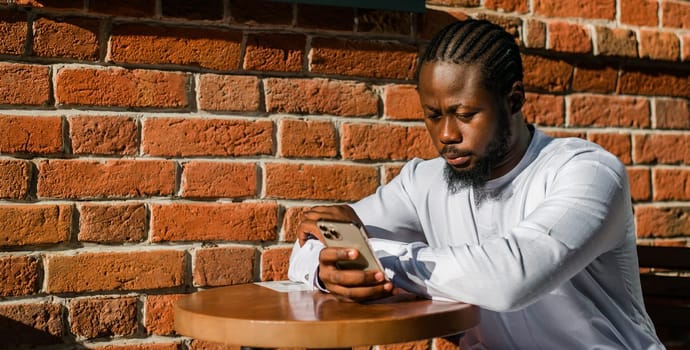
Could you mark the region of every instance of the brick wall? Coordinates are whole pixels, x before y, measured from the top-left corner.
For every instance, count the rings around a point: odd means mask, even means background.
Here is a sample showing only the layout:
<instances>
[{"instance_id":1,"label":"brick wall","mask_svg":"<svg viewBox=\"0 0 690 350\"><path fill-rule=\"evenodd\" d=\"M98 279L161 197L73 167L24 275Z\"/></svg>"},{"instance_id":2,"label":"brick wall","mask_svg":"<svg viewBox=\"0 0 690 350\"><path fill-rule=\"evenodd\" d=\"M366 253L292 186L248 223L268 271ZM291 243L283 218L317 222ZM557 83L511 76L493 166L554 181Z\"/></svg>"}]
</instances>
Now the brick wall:
<instances>
[{"instance_id":1,"label":"brick wall","mask_svg":"<svg viewBox=\"0 0 690 350\"><path fill-rule=\"evenodd\" d=\"M181 295L208 287L285 278L295 221L302 207L358 200L392 178L409 158L435 156L426 135L412 79L419 50L436 30L455 18L478 17L496 21L518 37L524 54L528 95L525 117L553 135L582 137L597 142L618 156L628 166L640 242L690 246L690 2L674 0L432 0L425 15L238 0L179 1L175 0L114 1L92 0L0 0L0 348L42 344L52 349L83 347L103 349L213 349L215 345L174 335L171 306ZM448 343L439 340L406 344L406 348L450 348Z\"/></svg>"}]
</instances>

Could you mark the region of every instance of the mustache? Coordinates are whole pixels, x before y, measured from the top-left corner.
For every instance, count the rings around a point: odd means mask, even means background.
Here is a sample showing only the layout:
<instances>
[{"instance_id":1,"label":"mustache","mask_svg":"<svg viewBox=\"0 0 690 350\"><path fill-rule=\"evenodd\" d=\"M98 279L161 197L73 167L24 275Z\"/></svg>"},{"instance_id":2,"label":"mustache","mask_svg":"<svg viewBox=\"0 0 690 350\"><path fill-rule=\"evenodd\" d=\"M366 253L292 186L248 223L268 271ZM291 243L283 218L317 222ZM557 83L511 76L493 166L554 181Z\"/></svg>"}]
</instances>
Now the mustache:
<instances>
[{"instance_id":1,"label":"mustache","mask_svg":"<svg viewBox=\"0 0 690 350\"><path fill-rule=\"evenodd\" d=\"M454 158L471 155L473 153L469 151L460 150L450 145L446 145L439 151L440 155L446 158Z\"/></svg>"}]
</instances>

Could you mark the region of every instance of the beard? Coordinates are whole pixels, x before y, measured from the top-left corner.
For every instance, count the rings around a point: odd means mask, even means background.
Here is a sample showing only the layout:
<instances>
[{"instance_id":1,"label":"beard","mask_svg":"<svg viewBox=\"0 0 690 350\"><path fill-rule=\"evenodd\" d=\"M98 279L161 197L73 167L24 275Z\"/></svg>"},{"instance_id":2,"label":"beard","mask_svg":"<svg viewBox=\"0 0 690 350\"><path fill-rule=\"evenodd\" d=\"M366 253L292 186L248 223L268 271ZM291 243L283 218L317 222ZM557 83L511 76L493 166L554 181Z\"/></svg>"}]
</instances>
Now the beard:
<instances>
[{"instance_id":1,"label":"beard","mask_svg":"<svg viewBox=\"0 0 690 350\"><path fill-rule=\"evenodd\" d=\"M509 141L512 133L511 133L508 120L509 116L507 112L505 115L499 118L499 124L495 134L492 140L488 145L484 156L479 157L474 167L468 170L460 171L453 168L450 164L446 163L444 169L444 178L448 186L449 191L453 194L457 193L462 189L469 186L475 188L482 187L490 180L491 172L505 157L509 149Z\"/></svg>"}]
</instances>

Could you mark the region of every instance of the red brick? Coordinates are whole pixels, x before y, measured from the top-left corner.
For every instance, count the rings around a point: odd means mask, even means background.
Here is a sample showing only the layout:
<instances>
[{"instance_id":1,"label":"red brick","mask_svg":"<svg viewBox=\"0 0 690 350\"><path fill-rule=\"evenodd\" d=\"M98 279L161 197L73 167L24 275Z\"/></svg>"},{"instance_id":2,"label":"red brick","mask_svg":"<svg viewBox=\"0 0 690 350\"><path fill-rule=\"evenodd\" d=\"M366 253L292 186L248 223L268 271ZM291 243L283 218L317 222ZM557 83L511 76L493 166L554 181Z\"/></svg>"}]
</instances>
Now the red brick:
<instances>
[{"instance_id":1,"label":"red brick","mask_svg":"<svg viewBox=\"0 0 690 350\"><path fill-rule=\"evenodd\" d=\"M558 22L553 22L548 24L548 48L552 50L571 53L590 53L592 50L592 40L588 29L584 26L576 23Z\"/></svg>"},{"instance_id":2,"label":"red brick","mask_svg":"<svg viewBox=\"0 0 690 350\"><path fill-rule=\"evenodd\" d=\"M430 345L428 340L420 340L418 341L414 341L402 343L384 345L377 347L381 350L430 350Z\"/></svg>"},{"instance_id":3,"label":"red brick","mask_svg":"<svg viewBox=\"0 0 690 350\"><path fill-rule=\"evenodd\" d=\"M228 345L220 343L206 341L196 340L198 339L193 339L190 344L189 350L241 350L241 347L238 345Z\"/></svg>"},{"instance_id":4,"label":"red brick","mask_svg":"<svg viewBox=\"0 0 690 350\"><path fill-rule=\"evenodd\" d=\"M137 329L137 299L133 297L121 297L119 298L83 298L75 299L70 302L69 309L71 332L78 336L90 339L100 337L133 335Z\"/></svg>"},{"instance_id":5,"label":"red brick","mask_svg":"<svg viewBox=\"0 0 690 350\"><path fill-rule=\"evenodd\" d=\"M147 236L147 212L144 204L114 204L110 205L92 204L85 204L80 207L80 213L79 232L78 239L82 241L102 243L113 243L136 242L146 240Z\"/></svg>"},{"instance_id":6,"label":"red brick","mask_svg":"<svg viewBox=\"0 0 690 350\"><path fill-rule=\"evenodd\" d=\"M292 246L283 246L279 247L271 247L264 249L261 255L261 281L275 281L286 280L288 279L287 275L289 263L289 258L292 250Z\"/></svg>"},{"instance_id":7,"label":"red brick","mask_svg":"<svg viewBox=\"0 0 690 350\"><path fill-rule=\"evenodd\" d=\"M58 117L11 116L0 116L0 134L6 135L0 139L0 152L5 153L31 153L50 154L59 153L63 151L62 136L62 118Z\"/></svg>"},{"instance_id":8,"label":"red brick","mask_svg":"<svg viewBox=\"0 0 690 350\"><path fill-rule=\"evenodd\" d=\"M161 8L163 17L172 17L183 18L193 20L222 20L224 16L224 7L223 0L196 0L192 1L184 0L168 0L162 1Z\"/></svg>"},{"instance_id":9,"label":"red brick","mask_svg":"<svg viewBox=\"0 0 690 350\"><path fill-rule=\"evenodd\" d=\"M589 133L588 138L589 140L598 144L613 154L620 159L623 164L631 164L631 151L632 147L630 134L626 133L615 133L603 132L601 133Z\"/></svg>"},{"instance_id":10,"label":"red brick","mask_svg":"<svg viewBox=\"0 0 690 350\"><path fill-rule=\"evenodd\" d=\"M138 69L130 70L119 68L96 69L84 68L63 68L58 71L55 81L55 95L58 103L62 105L80 105L110 107L145 108L189 108L187 93L190 75L184 73L143 70Z\"/></svg>"},{"instance_id":11,"label":"red brick","mask_svg":"<svg viewBox=\"0 0 690 350\"><path fill-rule=\"evenodd\" d=\"M640 58L645 58L674 61L679 59L680 51L680 44L678 36L676 34L668 32L661 32L654 30L649 30L641 29L639 33L639 40L640 44L639 53Z\"/></svg>"},{"instance_id":12,"label":"red brick","mask_svg":"<svg viewBox=\"0 0 690 350\"><path fill-rule=\"evenodd\" d=\"M160 335L172 335L176 334L174 327L174 307L178 300L186 295L182 294L172 294L170 295L147 295L145 302L145 311L144 324L147 334Z\"/></svg>"},{"instance_id":13,"label":"red brick","mask_svg":"<svg viewBox=\"0 0 690 350\"><path fill-rule=\"evenodd\" d=\"M40 272L40 263L35 257L29 256L6 256L0 258L0 296L3 297L30 295L39 292Z\"/></svg>"},{"instance_id":14,"label":"red brick","mask_svg":"<svg viewBox=\"0 0 690 350\"><path fill-rule=\"evenodd\" d=\"M22 160L2 159L0 162L0 198L11 199L26 199L29 194L29 189L32 178L32 167L31 163Z\"/></svg>"},{"instance_id":15,"label":"red brick","mask_svg":"<svg viewBox=\"0 0 690 350\"><path fill-rule=\"evenodd\" d=\"M33 54L37 56L47 57L68 58L81 60L96 61L99 59L99 33L100 21L96 19L72 17L65 18L40 18L34 21L33 26Z\"/></svg>"},{"instance_id":16,"label":"red brick","mask_svg":"<svg viewBox=\"0 0 690 350\"><path fill-rule=\"evenodd\" d=\"M254 262L256 251L254 247L221 247L200 249L196 250L194 262L193 280L195 286L221 286L248 283L253 281Z\"/></svg>"},{"instance_id":17,"label":"red brick","mask_svg":"<svg viewBox=\"0 0 690 350\"><path fill-rule=\"evenodd\" d=\"M327 165L280 163L267 163L265 167L266 179L265 189L267 197L272 198L351 201L360 199L374 192L379 183L378 170L372 166L346 165Z\"/></svg>"},{"instance_id":18,"label":"red brick","mask_svg":"<svg viewBox=\"0 0 690 350\"><path fill-rule=\"evenodd\" d=\"M271 154L273 146L272 134L273 130L273 123L269 120L217 119L157 118L149 118L144 121L143 128L143 149L146 154L156 156L171 156L175 157L200 156L237 156Z\"/></svg>"},{"instance_id":19,"label":"red brick","mask_svg":"<svg viewBox=\"0 0 690 350\"><path fill-rule=\"evenodd\" d=\"M654 196L653 200L658 201L672 200L685 201L690 200L690 170L686 168L655 168L653 171L653 180Z\"/></svg>"},{"instance_id":20,"label":"red brick","mask_svg":"<svg viewBox=\"0 0 690 350\"><path fill-rule=\"evenodd\" d=\"M624 94L651 95L673 96L690 98L690 77L686 74L679 72L668 73L663 71L627 71L623 70L619 78L617 93Z\"/></svg>"},{"instance_id":21,"label":"red brick","mask_svg":"<svg viewBox=\"0 0 690 350\"><path fill-rule=\"evenodd\" d=\"M620 23L638 26L649 26L654 27L658 26L658 0L619 0L620 12Z\"/></svg>"},{"instance_id":22,"label":"red brick","mask_svg":"<svg viewBox=\"0 0 690 350\"><path fill-rule=\"evenodd\" d=\"M387 85L384 90L383 103L383 114L387 119L396 120L422 120L424 116L418 94L414 85Z\"/></svg>"},{"instance_id":23,"label":"red brick","mask_svg":"<svg viewBox=\"0 0 690 350\"><path fill-rule=\"evenodd\" d=\"M529 11L528 4L528 0L485 0L484 7L488 9L497 10L504 12L509 12L526 13Z\"/></svg>"},{"instance_id":24,"label":"red brick","mask_svg":"<svg viewBox=\"0 0 690 350\"><path fill-rule=\"evenodd\" d=\"M522 19L518 17L506 16L501 15L497 15L487 12L480 12L476 14L476 19L480 19L487 20L502 27L506 32L513 36L519 46L524 46L522 42L521 34L522 24Z\"/></svg>"},{"instance_id":25,"label":"red brick","mask_svg":"<svg viewBox=\"0 0 690 350\"><path fill-rule=\"evenodd\" d=\"M63 311L61 306L57 304L41 303L23 303L19 304L8 304L0 305L0 347L7 349L25 348L27 345L33 347L40 345L54 345L64 343L62 338L66 331L63 324Z\"/></svg>"},{"instance_id":26,"label":"red brick","mask_svg":"<svg viewBox=\"0 0 690 350\"><path fill-rule=\"evenodd\" d=\"M662 99L658 98L654 100L655 122L655 128L664 129L690 129L690 103L684 99Z\"/></svg>"},{"instance_id":27,"label":"red brick","mask_svg":"<svg viewBox=\"0 0 690 350\"><path fill-rule=\"evenodd\" d=\"M443 338L434 338L433 341L433 349L440 350L456 350L459 348L457 342L451 342L450 340Z\"/></svg>"},{"instance_id":28,"label":"red brick","mask_svg":"<svg viewBox=\"0 0 690 350\"><path fill-rule=\"evenodd\" d=\"M616 6L615 0L588 0L573 2L557 0L534 0L533 7L534 14L550 17L574 17L579 18L602 19L615 20Z\"/></svg>"},{"instance_id":29,"label":"red brick","mask_svg":"<svg viewBox=\"0 0 690 350\"><path fill-rule=\"evenodd\" d=\"M252 0L234 0L230 2L230 8L231 22L249 25L273 24L282 25L291 25L293 21L293 4L260 1Z\"/></svg>"},{"instance_id":30,"label":"red brick","mask_svg":"<svg viewBox=\"0 0 690 350\"><path fill-rule=\"evenodd\" d=\"M155 14L155 8L156 0L123 0L114 2L105 0L90 0L88 3L89 11L102 13L115 16L140 17L153 17Z\"/></svg>"},{"instance_id":31,"label":"red brick","mask_svg":"<svg viewBox=\"0 0 690 350\"><path fill-rule=\"evenodd\" d=\"M586 139L586 133L583 131L563 130L565 129L555 130L548 130L548 129L544 132L549 136L555 138L568 138L573 137L577 138Z\"/></svg>"},{"instance_id":32,"label":"red brick","mask_svg":"<svg viewBox=\"0 0 690 350\"><path fill-rule=\"evenodd\" d=\"M297 240L298 234L298 226L301 221L302 215L305 210L309 209L309 207L290 207L285 210L285 213L283 218L282 235L282 241L293 242Z\"/></svg>"},{"instance_id":33,"label":"red brick","mask_svg":"<svg viewBox=\"0 0 690 350\"><path fill-rule=\"evenodd\" d=\"M690 29L690 4L685 1L669 0L661 0L661 23L663 27L669 27L686 29Z\"/></svg>"},{"instance_id":34,"label":"red brick","mask_svg":"<svg viewBox=\"0 0 690 350\"><path fill-rule=\"evenodd\" d=\"M597 34L596 47L597 55L610 56L616 56L637 58L637 40L634 32L631 30L619 28L609 28L596 26L595 30Z\"/></svg>"},{"instance_id":35,"label":"red brick","mask_svg":"<svg viewBox=\"0 0 690 350\"><path fill-rule=\"evenodd\" d=\"M25 12L0 10L0 35L3 39L0 43L0 54L18 56L24 53L24 44L27 38L27 30L28 26L27 21L27 16Z\"/></svg>"},{"instance_id":36,"label":"red brick","mask_svg":"<svg viewBox=\"0 0 690 350\"><path fill-rule=\"evenodd\" d=\"M44 204L40 205L14 205L0 206L0 220L3 224L0 227L0 246L17 246L41 244L51 244L63 242L69 240L71 231L73 210L71 205L57 205Z\"/></svg>"},{"instance_id":37,"label":"red brick","mask_svg":"<svg viewBox=\"0 0 690 350\"><path fill-rule=\"evenodd\" d=\"M257 171L255 163L234 163L199 161L194 161L184 164L182 174L181 191L183 197L205 198L222 197L252 197L256 195L257 189Z\"/></svg>"},{"instance_id":38,"label":"red brick","mask_svg":"<svg viewBox=\"0 0 690 350\"><path fill-rule=\"evenodd\" d=\"M50 80L50 68L47 66L23 64L0 63L0 76L4 77L0 81L0 104L21 105L48 105L51 99Z\"/></svg>"},{"instance_id":39,"label":"red brick","mask_svg":"<svg viewBox=\"0 0 690 350\"><path fill-rule=\"evenodd\" d=\"M407 160L417 157L429 159L438 156L438 152L433 145L427 131L424 127L403 126L386 124L344 124L341 128L341 151L343 159L362 160Z\"/></svg>"},{"instance_id":40,"label":"red brick","mask_svg":"<svg viewBox=\"0 0 690 350\"><path fill-rule=\"evenodd\" d=\"M690 134L666 133L661 134L650 134L634 135L634 142L633 159L635 163L654 164L654 163L665 164L690 164Z\"/></svg>"},{"instance_id":41,"label":"red brick","mask_svg":"<svg viewBox=\"0 0 690 350\"><path fill-rule=\"evenodd\" d=\"M609 66L579 66L575 68L572 85L572 89L576 91L581 91L605 93L614 92L616 87L618 72L617 70Z\"/></svg>"},{"instance_id":42,"label":"red brick","mask_svg":"<svg viewBox=\"0 0 690 350\"><path fill-rule=\"evenodd\" d=\"M307 28L321 30L354 31L355 16L354 9L351 7L325 6L311 5L303 5L301 4L297 6L297 26Z\"/></svg>"},{"instance_id":43,"label":"red brick","mask_svg":"<svg viewBox=\"0 0 690 350\"><path fill-rule=\"evenodd\" d=\"M185 251L161 250L145 251L85 253L73 255L47 255L46 260L46 292L51 293L75 293L101 291L128 291L179 287L184 285L185 265Z\"/></svg>"},{"instance_id":44,"label":"red brick","mask_svg":"<svg viewBox=\"0 0 690 350\"><path fill-rule=\"evenodd\" d=\"M158 160L108 160L104 161L86 160L46 160L39 164L38 197L63 198L138 198L152 196L164 196L173 194L175 183L175 165L172 161Z\"/></svg>"},{"instance_id":45,"label":"red brick","mask_svg":"<svg viewBox=\"0 0 690 350\"><path fill-rule=\"evenodd\" d=\"M280 121L279 132L279 152L281 156L286 157L311 158L320 158L324 157L331 158L337 156L338 152L337 139L335 127L332 122L328 121L303 120L289 119L284 119Z\"/></svg>"},{"instance_id":46,"label":"red brick","mask_svg":"<svg viewBox=\"0 0 690 350\"><path fill-rule=\"evenodd\" d=\"M529 48L537 48L542 49L546 48L546 24L538 20L529 19L531 20L527 20L526 25L525 46Z\"/></svg>"},{"instance_id":47,"label":"red brick","mask_svg":"<svg viewBox=\"0 0 690 350\"><path fill-rule=\"evenodd\" d=\"M635 218L638 238L664 237L665 238L679 236L687 236L690 231L690 207L684 206L668 206L664 207L650 206L637 206L635 209Z\"/></svg>"},{"instance_id":48,"label":"red brick","mask_svg":"<svg viewBox=\"0 0 690 350\"><path fill-rule=\"evenodd\" d=\"M131 117L121 116L77 116L69 118L69 127L72 150L74 154L129 155L135 155L138 151L138 130L137 121Z\"/></svg>"},{"instance_id":49,"label":"red brick","mask_svg":"<svg viewBox=\"0 0 690 350\"><path fill-rule=\"evenodd\" d=\"M384 172L384 183L388 183L392 181L396 176L398 176L401 171L403 167L403 165L386 164L383 168Z\"/></svg>"},{"instance_id":50,"label":"red brick","mask_svg":"<svg viewBox=\"0 0 690 350\"><path fill-rule=\"evenodd\" d=\"M417 25L418 31L418 37L423 40L429 40L444 27L449 24L459 20L464 20L470 17L464 12L450 8L437 9L431 8L427 8L426 11L418 16L419 20ZM466 0L469 1L473 1L477 3L474 7L479 5L479 0ZM454 1L452 0L440 0L443 1ZM430 0L429 3L433 3Z\"/></svg>"},{"instance_id":51,"label":"red brick","mask_svg":"<svg viewBox=\"0 0 690 350\"><path fill-rule=\"evenodd\" d=\"M390 35L394 35L409 36L411 33L413 16L406 12L402 12L383 10L357 9L357 32L374 33L378 33Z\"/></svg>"},{"instance_id":52,"label":"red brick","mask_svg":"<svg viewBox=\"0 0 690 350\"><path fill-rule=\"evenodd\" d=\"M414 46L388 42L379 42L359 40L352 40L329 38L314 38L311 43L310 60L310 71L314 73L332 74L376 78L403 79L412 80L416 69L417 53L418 49Z\"/></svg>"},{"instance_id":53,"label":"red brick","mask_svg":"<svg viewBox=\"0 0 690 350\"><path fill-rule=\"evenodd\" d=\"M231 76L211 74L202 74L199 80L199 108L203 110L214 111L243 112L258 111L260 102L259 83L258 78L251 76Z\"/></svg>"},{"instance_id":54,"label":"red brick","mask_svg":"<svg viewBox=\"0 0 690 350\"><path fill-rule=\"evenodd\" d=\"M565 109L565 104L563 96L531 93L526 93L526 102L523 107L522 110L524 117L527 122L540 125L555 126L563 126L565 123L565 117L564 113Z\"/></svg>"},{"instance_id":55,"label":"red brick","mask_svg":"<svg viewBox=\"0 0 690 350\"><path fill-rule=\"evenodd\" d=\"M554 92L560 92L569 90L573 75L573 66L566 62L561 60L553 59L531 55L523 55L524 77L524 82L527 89L539 89Z\"/></svg>"},{"instance_id":56,"label":"red brick","mask_svg":"<svg viewBox=\"0 0 690 350\"><path fill-rule=\"evenodd\" d=\"M568 124L575 126L612 126L642 128L646 128L651 125L649 100L645 98L612 96L604 95L575 94L567 96L568 104Z\"/></svg>"},{"instance_id":57,"label":"red brick","mask_svg":"<svg viewBox=\"0 0 690 350\"><path fill-rule=\"evenodd\" d=\"M151 229L153 242L170 241L204 241L209 240L218 241L268 241L276 239L277 217L278 206L274 203L208 203L199 204L195 203L181 204L158 204L152 205Z\"/></svg>"},{"instance_id":58,"label":"red brick","mask_svg":"<svg viewBox=\"0 0 690 350\"><path fill-rule=\"evenodd\" d=\"M298 72L302 71L303 65L303 59L305 51L306 39L305 35L291 34L259 33L255 34L249 34L247 40L243 65L243 69L248 70L267 71L290 72Z\"/></svg>"},{"instance_id":59,"label":"red brick","mask_svg":"<svg viewBox=\"0 0 690 350\"><path fill-rule=\"evenodd\" d=\"M110 45L109 60L117 63L166 64L195 66L204 68L229 71L238 69L240 65L240 49L242 38L242 32L232 31L162 26L124 24L115 27L111 36Z\"/></svg>"},{"instance_id":60,"label":"red brick","mask_svg":"<svg viewBox=\"0 0 690 350\"><path fill-rule=\"evenodd\" d=\"M635 167L628 167L627 172L629 179L630 186L631 196L634 201L646 201L650 200L651 196L651 177L649 168Z\"/></svg>"},{"instance_id":61,"label":"red brick","mask_svg":"<svg viewBox=\"0 0 690 350\"><path fill-rule=\"evenodd\" d=\"M293 79L269 78L264 81L266 108L268 112L279 113L320 114L326 114L342 116L365 116L378 115L378 97L366 84L353 82L322 79Z\"/></svg>"}]
</instances>

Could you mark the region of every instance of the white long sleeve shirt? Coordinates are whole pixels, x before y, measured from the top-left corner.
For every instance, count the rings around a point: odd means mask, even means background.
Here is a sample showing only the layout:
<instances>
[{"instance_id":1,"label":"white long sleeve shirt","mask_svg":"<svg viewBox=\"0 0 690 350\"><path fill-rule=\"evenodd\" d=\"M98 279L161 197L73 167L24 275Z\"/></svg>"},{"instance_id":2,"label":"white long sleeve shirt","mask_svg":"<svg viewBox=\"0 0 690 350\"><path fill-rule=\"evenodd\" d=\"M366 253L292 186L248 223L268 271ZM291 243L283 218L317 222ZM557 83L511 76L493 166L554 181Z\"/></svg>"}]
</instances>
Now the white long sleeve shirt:
<instances>
[{"instance_id":1,"label":"white long sleeve shirt","mask_svg":"<svg viewBox=\"0 0 690 350\"><path fill-rule=\"evenodd\" d=\"M372 237L371 242L395 286L432 299L461 301L481 306L481 322L460 340L463 349L663 349L644 307L640 287L633 216L625 167L612 155L595 144L579 139L553 139L537 130L521 162L506 175L490 181L481 189L468 187L454 194L450 193L443 177L444 160L440 158L427 161L416 159L408 162L397 177L374 194L352 205ZM313 284L321 243L313 239L301 247L296 243L291 257L289 279Z\"/></svg>"}]
</instances>

